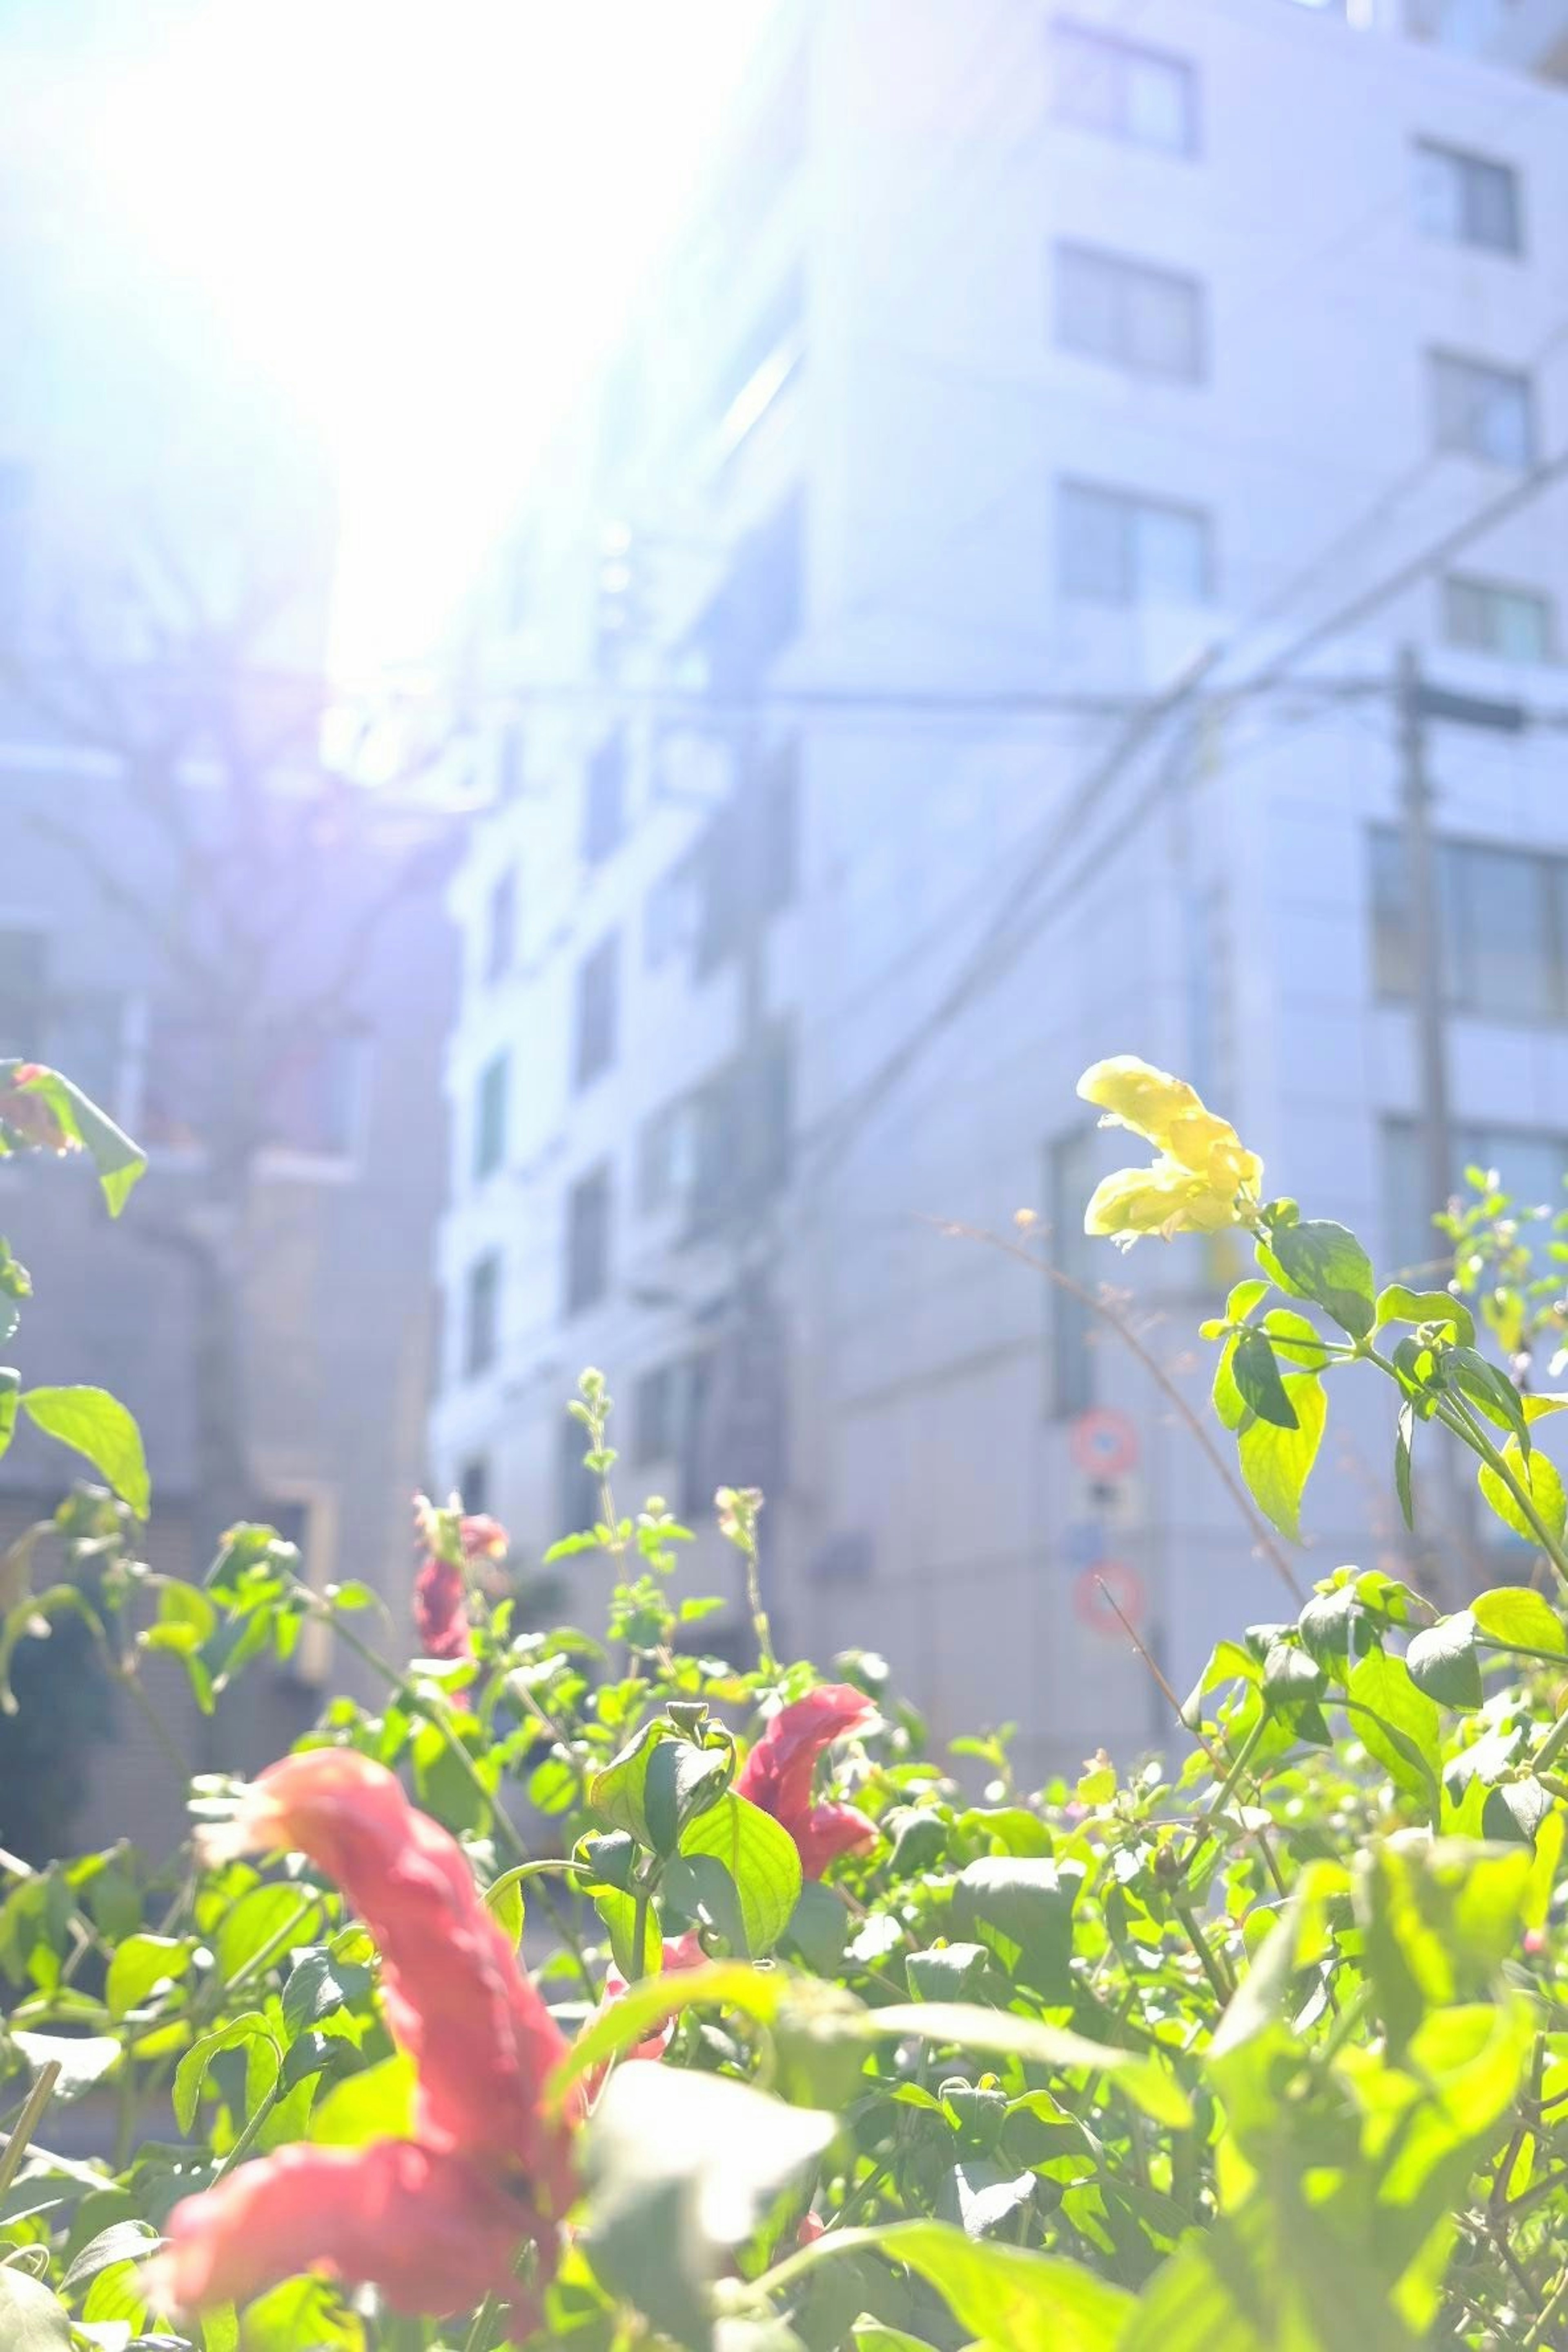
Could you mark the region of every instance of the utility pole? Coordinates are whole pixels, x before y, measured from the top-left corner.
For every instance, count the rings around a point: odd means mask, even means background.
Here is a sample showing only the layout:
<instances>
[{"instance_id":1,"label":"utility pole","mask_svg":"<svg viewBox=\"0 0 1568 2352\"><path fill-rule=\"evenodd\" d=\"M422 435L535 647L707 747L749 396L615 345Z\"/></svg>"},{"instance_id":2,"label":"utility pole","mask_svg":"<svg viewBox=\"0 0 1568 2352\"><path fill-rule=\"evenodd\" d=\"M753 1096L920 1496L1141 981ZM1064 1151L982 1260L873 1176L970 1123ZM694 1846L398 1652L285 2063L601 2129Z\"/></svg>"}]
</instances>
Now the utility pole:
<instances>
[{"instance_id":1,"label":"utility pole","mask_svg":"<svg viewBox=\"0 0 1568 2352\"><path fill-rule=\"evenodd\" d=\"M1400 651L1397 683L1402 777L1401 803L1409 896L1409 924L1426 1205L1432 1213L1446 1207L1454 1188L1454 1155L1448 1087L1443 950L1436 853L1431 824L1432 789L1427 764L1427 701L1417 652L1408 645Z\"/></svg>"}]
</instances>

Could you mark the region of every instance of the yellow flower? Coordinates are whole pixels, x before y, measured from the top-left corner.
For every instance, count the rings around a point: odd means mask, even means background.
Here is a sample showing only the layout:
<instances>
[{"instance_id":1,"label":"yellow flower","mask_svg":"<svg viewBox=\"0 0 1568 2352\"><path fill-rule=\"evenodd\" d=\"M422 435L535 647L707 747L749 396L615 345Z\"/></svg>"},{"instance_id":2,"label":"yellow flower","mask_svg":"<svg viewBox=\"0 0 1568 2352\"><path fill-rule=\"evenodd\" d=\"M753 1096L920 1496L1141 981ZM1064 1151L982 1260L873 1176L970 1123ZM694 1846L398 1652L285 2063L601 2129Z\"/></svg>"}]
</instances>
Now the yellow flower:
<instances>
[{"instance_id":1,"label":"yellow flower","mask_svg":"<svg viewBox=\"0 0 1568 2352\"><path fill-rule=\"evenodd\" d=\"M1119 1171L1098 1185L1085 1213L1085 1233L1111 1236L1127 1247L1140 1234L1213 1233L1246 1221L1246 1210L1258 1200L1263 1173L1260 1158L1244 1148L1231 1124L1208 1110L1192 1086L1131 1055L1110 1057L1091 1066L1079 1082L1078 1094L1102 1109L1101 1124L1126 1127L1156 1146L1158 1156L1151 1167Z\"/></svg>"}]
</instances>

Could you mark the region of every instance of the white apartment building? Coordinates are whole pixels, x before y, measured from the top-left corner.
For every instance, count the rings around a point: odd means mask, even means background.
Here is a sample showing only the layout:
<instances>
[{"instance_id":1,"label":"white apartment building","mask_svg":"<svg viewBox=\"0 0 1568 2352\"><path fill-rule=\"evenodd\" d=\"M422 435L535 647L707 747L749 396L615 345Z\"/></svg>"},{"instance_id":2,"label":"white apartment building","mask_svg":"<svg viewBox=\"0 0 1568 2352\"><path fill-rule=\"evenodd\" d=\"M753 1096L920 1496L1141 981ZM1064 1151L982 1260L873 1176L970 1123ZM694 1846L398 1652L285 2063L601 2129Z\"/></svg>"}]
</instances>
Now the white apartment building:
<instances>
[{"instance_id":1,"label":"white apartment building","mask_svg":"<svg viewBox=\"0 0 1568 2352\"><path fill-rule=\"evenodd\" d=\"M621 1500L656 1490L697 1511L722 1477L768 1489L766 1577L787 1650L877 1646L940 1734L1013 1719L1026 1775L1163 1737L1169 1710L1100 1598L1100 1571L1181 1690L1216 1635L1289 1605L1224 1486L1142 1365L1096 1318L956 1221L1007 1240L1029 1208L1070 1274L1126 1286L1148 1350L1194 1400L1207 1382L1194 1328L1226 1276L1226 1251L1145 1244L1122 1262L1077 1230L1094 1174L1117 1159L1073 1095L1088 1061L1128 1050L1190 1074L1268 1160L1272 1185L1358 1226L1385 1265L1421 1250L1425 1210L1400 816L1399 647L1447 691L1548 712L1568 701L1558 660L1568 575L1568 10L1507 0L823 0L782 10L731 157L498 562L478 684L493 799L451 893L467 961L447 1075L457 1144L438 1265L447 1337L431 1434L437 1468L540 1549L584 1510L563 1403L583 1364L602 1366L618 1400ZM1540 1191L1568 1167L1568 734L1434 722L1426 742L1443 884L1449 1085L1458 1139ZM1336 1391L1297 1573L1398 1549L1381 1404Z\"/></svg>"}]
</instances>

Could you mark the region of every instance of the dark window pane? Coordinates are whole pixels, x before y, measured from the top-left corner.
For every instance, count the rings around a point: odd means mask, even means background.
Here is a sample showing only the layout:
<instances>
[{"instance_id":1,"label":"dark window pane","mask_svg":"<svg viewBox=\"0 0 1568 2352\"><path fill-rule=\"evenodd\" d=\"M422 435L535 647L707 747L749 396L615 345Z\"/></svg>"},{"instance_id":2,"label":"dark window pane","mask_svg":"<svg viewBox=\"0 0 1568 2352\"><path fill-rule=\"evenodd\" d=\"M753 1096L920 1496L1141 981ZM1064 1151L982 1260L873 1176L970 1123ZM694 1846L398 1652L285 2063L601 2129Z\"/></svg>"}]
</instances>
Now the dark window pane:
<instances>
[{"instance_id":1,"label":"dark window pane","mask_svg":"<svg viewBox=\"0 0 1568 2352\"><path fill-rule=\"evenodd\" d=\"M610 1067L616 1059L618 999L618 934L611 933L578 967L574 1085L580 1091Z\"/></svg>"},{"instance_id":2,"label":"dark window pane","mask_svg":"<svg viewBox=\"0 0 1568 2352\"><path fill-rule=\"evenodd\" d=\"M569 1317L584 1310L605 1296L608 1285L611 1202L610 1169L602 1165L578 1180L570 1189L567 1199L566 1268L564 1310Z\"/></svg>"},{"instance_id":3,"label":"dark window pane","mask_svg":"<svg viewBox=\"0 0 1568 2352\"><path fill-rule=\"evenodd\" d=\"M464 1369L467 1377L477 1377L492 1367L498 1352L500 1265L498 1253L489 1252L471 1265L467 1278L465 1310Z\"/></svg>"},{"instance_id":4,"label":"dark window pane","mask_svg":"<svg viewBox=\"0 0 1568 2352\"><path fill-rule=\"evenodd\" d=\"M493 1055L481 1071L479 1086L475 1129L474 1175L480 1181L502 1166L506 1151L510 1059L504 1050Z\"/></svg>"},{"instance_id":5,"label":"dark window pane","mask_svg":"<svg viewBox=\"0 0 1568 2352\"><path fill-rule=\"evenodd\" d=\"M487 907L484 961L484 980L492 983L510 971L515 957L517 906L517 878L515 869L508 868L492 885Z\"/></svg>"},{"instance_id":6,"label":"dark window pane","mask_svg":"<svg viewBox=\"0 0 1568 2352\"><path fill-rule=\"evenodd\" d=\"M612 856L625 835L627 750L625 730L616 730L590 758L587 771L583 846L584 856L590 865L599 863Z\"/></svg>"}]
</instances>

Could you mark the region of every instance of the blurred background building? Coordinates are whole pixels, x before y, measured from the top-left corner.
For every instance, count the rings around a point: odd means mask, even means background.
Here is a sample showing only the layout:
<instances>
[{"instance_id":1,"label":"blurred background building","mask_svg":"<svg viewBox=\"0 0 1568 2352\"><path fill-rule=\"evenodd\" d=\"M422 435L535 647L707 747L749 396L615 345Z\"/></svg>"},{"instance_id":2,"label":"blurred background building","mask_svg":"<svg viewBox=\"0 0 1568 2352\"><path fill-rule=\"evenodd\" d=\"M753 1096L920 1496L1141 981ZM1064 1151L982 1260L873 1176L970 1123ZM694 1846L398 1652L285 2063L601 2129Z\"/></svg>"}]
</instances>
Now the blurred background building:
<instances>
[{"instance_id":1,"label":"blurred background building","mask_svg":"<svg viewBox=\"0 0 1568 2352\"><path fill-rule=\"evenodd\" d=\"M122 1222L111 1227L89 1171L17 1157L0 1161L0 1223L36 1286L12 1350L30 1382L101 1382L136 1412L147 1444L155 1502L148 1554L156 1567L200 1579L224 1527L243 1517L269 1520L299 1545L312 1580L365 1580L405 1621L412 1559L408 1501L422 1482L432 1300L426 1267L445 1160L439 1070L453 968L441 898L447 829L405 796L360 792L323 769L320 743L337 534L331 467L300 420L222 350L207 309L68 227L9 181L0 190L0 304L9 349L0 413L0 1053L58 1063L149 1149L152 1169ZM184 1783L139 1715L87 1685L89 1717L68 1743L47 1700L6 1725L7 1836L36 1726L54 1777L89 1761L88 1801L73 1834L100 1844L127 1834L165 1850L184 1832ZM277 1754L317 1712L326 1653L312 1633L282 1674L257 1675L211 1719L200 1717L174 1661L149 1660L146 1673L191 1767L237 1769ZM23 1429L0 1462L0 1550L53 1507L82 1465ZM67 1638L22 1644L17 1678L44 1684Z\"/></svg>"},{"instance_id":2,"label":"blurred background building","mask_svg":"<svg viewBox=\"0 0 1568 2352\"><path fill-rule=\"evenodd\" d=\"M1500 1160L1521 1192L1553 1196L1568 1162L1568 758L1559 631L1568 562L1568 6L1516 1L838 0L782 9L707 198L519 519L487 591L477 677L490 802L449 893L462 943L461 1002L445 1066L453 1154L437 1260L446 1331L431 1428L437 1470L534 1549L592 1515L563 1403L584 1363L605 1369L618 1402L622 1502L656 1488L696 1514L721 1478L767 1488L768 1580L789 1648L877 1641L942 1731L1016 1717L1026 1772L1159 1735L1166 1707L1104 1597L1108 1589L1181 1690L1217 1630L1288 1606L1222 1485L1141 1364L1083 1302L935 1217L1013 1237L1016 1211L1038 1215L1059 1268L1085 1286L1121 1280L1146 1348L1194 1401L1194 1323L1238 1265L1226 1249L1146 1245L1121 1266L1078 1232L1094 1177L1119 1159L1072 1095L1089 1059L1131 1050L1189 1075L1268 1159L1271 1181L1365 1233L1387 1265L1431 1255L1427 1219L1468 1157ZM1346 1558L1383 1468L1338 1451L1332 1431L1309 1500L1304 1580ZM1454 1503L1436 1548L1458 1575Z\"/></svg>"}]
</instances>

